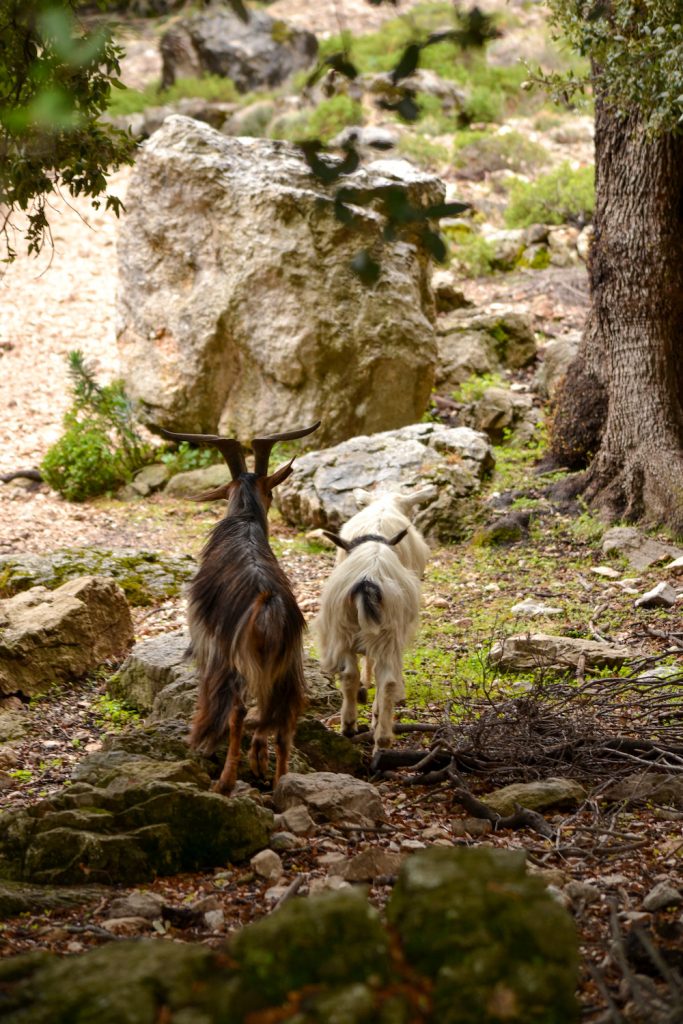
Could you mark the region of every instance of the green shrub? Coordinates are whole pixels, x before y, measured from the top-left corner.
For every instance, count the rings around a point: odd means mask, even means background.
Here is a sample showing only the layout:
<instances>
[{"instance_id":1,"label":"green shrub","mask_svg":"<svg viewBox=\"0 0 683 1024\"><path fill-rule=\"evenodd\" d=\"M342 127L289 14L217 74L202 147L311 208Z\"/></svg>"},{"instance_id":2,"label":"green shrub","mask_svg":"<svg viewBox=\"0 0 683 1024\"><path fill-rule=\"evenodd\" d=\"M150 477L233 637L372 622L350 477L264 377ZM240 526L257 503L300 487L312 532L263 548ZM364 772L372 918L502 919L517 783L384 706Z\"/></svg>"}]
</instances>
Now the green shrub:
<instances>
[{"instance_id":1,"label":"green shrub","mask_svg":"<svg viewBox=\"0 0 683 1024\"><path fill-rule=\"evenodd\" d=\"M495 269L495 248L491 243L481 236L476 234L461 234L452 242L452 256L459 263L463 273L470 277L478 277L492 274Z\"/></svg>"},{"instance_id":2,"label":"green shrub","mask_svg":"<svg viewBox=\"0 0 683 1024\"><path fill-rule=\"evenodd\" d=\"M432 141L423 134L406 133L399 139L398 149L401 154L421 167L430 171L437 171L444 165L449 164L449 153L445 146Z\"/></svg>"},{"instance_id":3,"label":"green shrub","mask_svg":"<svg viewBox=\"0 0 683 1024\"><path fill-rule=\"evenodd\" d=\"M271 126L270 137L292 141L319 139L326 143L347 126L363 124L363 113L361 104L343 93L322 101L309 112L303 111L291 114L285 114L275 119Z\"/></svg>"},{"instance_id":4,"label":"green shrub","mask_svg":"<svg viewBox=\"0 0 683 1024\"><path fill-rule=\"evenodd\" d=\"M132 406L125 394L122 382L117 381L105 386L99 385L79 350L68 353L69 371L72 383L73 404L64 417L65 434L47 451L41 465L41 472L46 482L68 500L82 501L92 496L110 491L130 479L135 471L149 460L151 452L136 430Z\"/></svg>"},{"instance_id":5,"label":"green shrub","mask_svg":"<svg viewBox=\"0 0 683 1024\"><path fill-rule=\"evenodd\" d=\"M453 163L456 168L467 168L469 173L480 174L506 169L518 172L526 172L547 162L548 154L543 146L527 138L519 132L513 130L508 132L492 134L485 132L462 131L457 133L454 139L454 152Z\"/></svg>"},{"instance_id":6,"label":"green shrub","mask_svg":"<svg viewBox=\"0 0 683 1024\"><path fill-rule=\"evenodd\" d=\"M171 475L206 467L223 461L223 457L220 451L213 447L200 448L183 441L175 449L163 452L159 457L164 464L169 467Z\"/></svg>"},{"instance_id":7,"label":"green shrub","mask_svg":"<svg viewBox=\"0 0 683 1024\"><path fill-rule=\"evenodd\" d=\"M594 207L594 167L588 167L574 170L567 161L553 171L541 176L534 182L529 183L519 180L512 182L509 187L510 201L505 213L505 224L510 227L525 227L535 223L560 224L576 222L584 223L592 219Z\"/></svg>"}]
</instances>

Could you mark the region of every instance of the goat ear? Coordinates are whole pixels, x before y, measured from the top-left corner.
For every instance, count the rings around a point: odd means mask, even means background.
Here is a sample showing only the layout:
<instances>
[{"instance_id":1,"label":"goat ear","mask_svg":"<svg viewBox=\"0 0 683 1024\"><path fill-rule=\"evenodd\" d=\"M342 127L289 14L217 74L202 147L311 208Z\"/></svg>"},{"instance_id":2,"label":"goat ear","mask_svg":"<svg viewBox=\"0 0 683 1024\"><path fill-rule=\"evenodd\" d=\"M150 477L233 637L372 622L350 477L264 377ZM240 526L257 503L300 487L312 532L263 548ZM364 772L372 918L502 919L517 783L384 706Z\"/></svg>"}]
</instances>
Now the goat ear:
<instances>
[{"instance_id":1,"label":"goat ear","mask_svg":"<svg viewBox=\"0 0 683 1024\"><path fill-rule=\"evenodd\" d=\"M429 500L435 500L438 496L438 488L434 485L428 485L413 492L401 493L400 497L407 508L412 508Z\"/></svg>"},{"instance_id":2,"label":"goat ear","mask_svg":"<svg viewBox=\"0 0 683 1024\"><path fill-rule=\"evenodd\" d=\"M290 476L293 471L293 459L290 462L277 469L274 473L267 477L265 482L268 490L272 490Z\"/></svg>"},{"instance_id":3,"label":"goat ear","mask_svg":"<svg viewBox=\"0 0 683 1024\"><path fill-rule=\"evenodd\" d=\"M202 493L198 495L190 496L190 500L199 502L202 501L210 501L222 499L227 499L231 487L231 483L227 483L216 488Z\"/></svg>"},{"instance_id":4,"label":"goat ear","mask_svg":"<svg viewBox=\"0 0 683 1024\"><path fill-rule=\"evenodd\" d=\"M394 546L398 544L405 537L409 529L410 528L406 527L387 541L389 546Z\"/></svg>"},{"instance_id":5,"label":"goat ear","mask_svg":"<svg viewBox=\"0 0 683 1024\"><path fill-rule=\"evenodd\" d=\"M348 552L350 548L349 542L348 542L339 535L327 530L323 530L322 533L326 537L338 547Z\"/></svg>"},{"instance_id":6,"label":"goat ear","mask_svg":"<svg viewBox=\"0 0 683 1024\"><path fill-rule=\"evenodd\" d=\"M355 488L352 493L358 507L361 508L365 507L372 502L372 495L367 490L360 488Z\"/></svg>"}]
</instances>

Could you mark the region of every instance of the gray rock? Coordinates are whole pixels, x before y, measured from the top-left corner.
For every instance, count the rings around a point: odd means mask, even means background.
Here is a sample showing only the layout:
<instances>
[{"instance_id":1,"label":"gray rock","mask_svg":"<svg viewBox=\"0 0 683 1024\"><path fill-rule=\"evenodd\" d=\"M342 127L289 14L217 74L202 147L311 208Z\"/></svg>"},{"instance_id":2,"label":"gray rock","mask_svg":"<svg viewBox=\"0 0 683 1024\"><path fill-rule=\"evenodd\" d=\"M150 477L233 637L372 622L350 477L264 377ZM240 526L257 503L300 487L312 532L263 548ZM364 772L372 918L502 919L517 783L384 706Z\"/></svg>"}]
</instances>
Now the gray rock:
<instances>
[{"instance_id":1,"label":"gray rock","mask_svg":"<svg viewBox=\"0 0 683 1024\"><path fill-rule=\"evenodd\" d=\"M240 93L276 87L296 71L307 67L315 60L318 48L317 40L313 34L274 19L264 11L250 10L246 22L228 7L201 13L175 23L163 35L160 42L162 61L162 87L167 88L179 78L198 77L207 74L230 78Z\"/></svg>"},{"instance_id":2,"label":"gray rock","mask_svg":"<svg viewBox=\"0 0 683 1024\"><path fill-rule=\"evenodd\" d=\"M580 332L576 331L566 334L547 343L542 351L542 361L536 375L536 382L542 394L551 398L555 395L560 384L564 378L569 367L577 355L581 338Z\"/></svg>"},{"instance_id":3,"label":"gray rock","mask_svg":"<svg viewBox=\"0 0 683 1024\"><path fill-rule=\"evenodd\" d=\"M17 710L15 709L7 710L3 708L4 701L0 701L0 744L5 744L11 741L21 739L26 733L28 721L28 715L26 710ZM0 767L5 767L7 766L0 761Z\"/></svg>"},{"instance_id":4,"label":"gray rock","mask_svg":"<svg viewBox=\"0 0 683 1024\"><path fill-rule=\"evenodd\" d=\"M578 665L580 657L585 659L585 666L589 668L604 666L618 667L637 656L637 652L621 645L615 645L572 637L557 636L537 633L507 637L504 641L495 643L491 649L490 656L492 662L505 671L551 668L560 670L575 669Z\"/></svg>"},{"instance_id":5,"label":"gray rock","mask_svg":"<svg viewBox=\"0 0 683 1024\"><path fill-rule=\"evenodd\" d=\"M99 885L63 886L58 887L36 885L24 882L0 880L0 919L18 916L22 914L34 915L43 914L50 911L60 911L74 907L82 908L102 901L111 891Z\"/></svg>"},{"instance_id":6,"label":"gray rock","mask_svg":"<svg viewBox=\"0 0 683 1024\"><path fill-rule=\"evenodd\" d=\"M277 831L271 837L270 848L278 853L283 852L288 852L299 848L300 844L300 840L292 832L286 831Z\"/></svg>"},{"instance_id":7,"label":"gray rock","mask_svg":"<svg viewBox=\"0 0 683 1024\"><path fill-rule=\"evenodd\" d=\"M353 435L401 426L419 419L429 402L436 356L427 252L415 237L382 243L381 274L374 288L363 284L350 267L360 248L371 249L382 234L383 220L376 207L390 190L401 187L414 205L441 201L445 192L441 182L401 161L379 160L343 179L350 201L366 202L370 190L377 200L356 209L363 236L340 226L332 202L337 185L325 186L313 176L297 148L285 142L225 137L198 122L173 115L142 149L128 190L126 215L119 237L119 350L127 389L151 422L178 430L220 432L248 440L264 432L323 418L317 443L334 442ZM210 233L204 213L212 208Z\"/></svg>"},{"instance_id":8,"label":"gray rock","mask_svg":"<svg viewBox=\"0 0 683 1024\"><path fill-rule=\"evenodd\" d=\"M320 772L303 775L290 772L281 778L272 794L276 810L285 811L296 804L304 804L314 818L371 828L376 826L386 819L380 796L375 787L368 783L343 774Z\"/></svg>"},{"instance_id":9,"label":"gray rock","mask_svg":"<svg viewBox=\"0 0 683 1024\"><path fill-rule=\"evenodd\" d=\"M275 104L270 100L258 100L238 109L223 125L221 129L223 134L241 137L266 137L267 129L275 113Z\"/></svg>"},{"instance_id":10,"label":"gray rock","mask_svg":"<svg viewBox=\"0 0 683 1024\"><path fill-rule=\"evenodd\" d=\"M460 309L439 318L437 325L438 364L436 372L436 386L439 391L453 390L473 375L494 372L504 368L517 369L528 365L536 357L536 344L529 320L519 314L508 313L502 314Z\"/></svg>"},{"instance_id":11,"label":"gray rock","mask_svg":"<svg viewBox=\"0 0 683 1024\"><path fill-rule=\"evenodd\" d=\"M548 234L548 243L550 254L550 265L561 267L568 267L579 263L579 255L577 249L577 240L579 236L578 228L561 226L562 227L550 227Z\"/></svg>"},{"instance_id":12,"label":"gray rock","mask_svg":"<svg viewBox=\"0 0 683 1024\"><path fill-rule=\"evenodd\" d=\"M150 921L146 917L130 916L128 917L111 917L106 919L101 922L101 927L108 931L113 935L124 936L131 936L150 931L152 926Z\"/></svg>"},{"instance_id":13,"label":"gray rock","mask_svg":"<svg viewBox=\"0 0 683 1024\"><path fill-rule=\"evenodd\" d=\"M169 468L163 463L156 463L143 467L135 476L131 485L134 490L141 496L145 497L152 493L162 489L167 482L170 476Z\"/></svg>"},{"instance_id":14,"label":"gray rock","mask_svg":"<svg viewBox=\"0 0 683 1024\"><path fill-rule=\"evenodd\" d=\"M404 859L403 854L376 847L368 847L360 853L334 866L334 874L349 882L372 882L380 876L395 876L398 872Z\"/></svg>"},{"instance_id":15,"label":"gray rock","mask_svg":"<svg viewBox=\"0 0 683 1024\"><path fill-rule=\"evenodd\" d=\"M110 695L141 712L150 712L157 696L164 688L180 681L186 684L188 688L196 689L196 676L186 657L190 641L186 630L177 630L171 633L162 635L137 643L119 671L107 681L107 689Z\"/></svg>"},{"instance_id":16,"label":"gray rock","mask_svg":"<svg viewBox=\"0 0 683 1024\"><path fill-rule=\"evenodd\" d=\"M587 793L581 785L573 780L562 778L548 778L527 783L512 784L487 794L483 800L492 809L504 817L515 812L515 803L532 810L540 810L561 805L578 806L586 799Z\"/></svg>"},{"instance_id":17,"label":"gray rock","mask_svg":"<svg viewBox=\"0 0 683 1024\"><path fill-rule=\"evenodd\" d=\"M277 853L271 849L261 850L251 858L250 864L256 875L268 881L277 882L283 875L284 871L281 859Z\"/></svg>"},{"instance_id":18,"label":"gray rock","mask_svg":"<svg viewBox=\"0 0 683 1024\"><path fill-rule=\"evenodd\" d=\"M362 76L362 83L371 96L394 100L401 97L400 88L421 92L439 99L444 112L453 112L461 110L466 102L467 92L451 80L441 78L437 73L429 69L419 68L400 82L399 90L390 72L366 75Z\"/></svg>"},{"instance_id":19,"label":"gray rock","mask_svg":"<svg viewBox=\"0 0 683 1024\"><path fill-rule=\"evenodd\" d=\"M669 907L679 906L683 904L683 893L668 879L659 882L649 891L643 900L642 906L645 911L650 912L656 912Z\"/></svg>"},{"instance_id":20,"label":"gray rock","mask_svg":"<svg viewBox=\"0 0 683 1024\"><path fill-rule=\"evenodd\" d=\"M358 510L353 493L355 488L381 491L417 488L433 482L438 488L438 497L422 509L415 518L416 525L425 534L434 533L442 537L453 536L458 530L458 503L461 498L478 490L482 478L493 466L493 457L489 442L484 435L467 428L450 428L434 423L421 423L398 430L354 438L335 447L308 454L297 460L295 473L275 492L276 505L287 521L312 527L338 527Z\"/></svg>"},{"instance_id":21,"label":"gray rock","mask_svg":"<svg viewBox=\"0 0 683 1024\"><path fill-rule=\"evenodd\" d=\"M143 918L147 920L154 920L160 918L162 909L166 901L162 896L156 893L147 891L134 891L126 895L113 900L107 909L110 918L127 918L132 917Z\"/></svg>"},{"instance_id":22,"label":"gray rock","mask_svg":"<svg viewBox=\"0 0 683 1024\"><path fill-rule=\"evenodd\" d=\"M632 527L612 527L604 533L602 543L602 552L620 554L626 557L633 568L637 570L641 570L670 558L677 558L683 556L683 550L671 544L643 536L638 530Z\"/></svg>"},{"instance_id":23,"label":"gray rock","mask_svg":"<svg viewBox=\"0 0 683 1024\"><path fill-rule=\"evenodd\" d=\"M612 783L604 793L605 798L615 802L638 806L648 804L671 806L683 810L683 777L676 775L667 776L656 772L643 771L635 773Z\"/></svg>"},{"instance_id":24,"label":"gray rock","mask_svg":"<svg viewBox=\"0 0 683 1024\"><path fill-rule=\"evenodd\" d=\"M464 424L485 433L494 444L501 443L509 435L517 432L532 411L533 402L531 396L500 387L490 387L485 390L481 398L474 404L470 423L466 420Z\"/></svg>"},{"instance_id":25,"label":"gray rock","mask_svg":"<svg viewBox=\"0 0 683 1024\"><path fill-rule=\"evenodd\" d=\"M635 607L651 608L660 607L670 608L677 602L677 592L668 582L662 581L640 597L636 599L634 603Z\"/></svg>"},{"instance_id":26,"label":"gray rock","mask_svg":"<svg viewBox=\"0 0 683 1024\"><path fill-rule=\"evenodd\" d=\"M215 932L222 932L225 928L225 912L219 908L217 909L208 911L204 913L204 918L207 928Z\"/></svg>"},{"instance_id":27,"label":"gray rock","mask_svg":"<svg viewBox=\"0 0 683 1024\"><path fill-rule=\"evenodd\" d=\"M526 244L526 229L497 229L485 227L481 235L492 248L492 260L496 269L507 270L514 268L525 250Z\"/></svg>"},{"instance_id":28,"label":"gray rock","mask_svg":"<svg viewBox=\"0 0 683 1024\"><path fill-rule=\"evenodd\" d=\"M108 659L120 658L132 644L133 625L127 601L121 588L111 580L101 577L84 577L68 582L53 592L39 586L0 602L0 693L22 692L27 695L43 692L55 683L81 678Z\"/></svg>"},{"instance_id":29,"label":"gray rock","mask_svg":"<svg viewBox=\"0 0 683 1024\"><path fill-rule=\"evenodd\" d=\"M472 306L471 302L467 299L463 291L458 287L456 277L451 270L436 270L432 276L431 284L434 294L437 312L445 313Z\"/></svg>"},{"instance_id":30,"label":"gray rock","mask_svg":"<svg viewBox=\"0 0 683 1024\"><path fill-rule=\"evenodd\" d=\"M596 902L600 899L601 895L600 889L591 884L576 880L572 880L565 885L563 891L568 896L572 903L578 903L588 905Z\"/></svg>"},{"instance_id":31,"label":"gray rock","mask_svg":"<svg viewBox=\"0 0 683 1024\"><path fill-rule=\"evenodd\" d=\"M559 607L555 607L533 599L528 598L513 605L511 609L512 614L525 617L552 616L563 614L563 609Z\"/></svg>"},{"instance_id":32,"label":"gray rock","mask_svg":"<svg viewBox=\"0 0 683 1024\"><path fill-rule=\"evenodd\" d=\"M165 496L175 498L190 498L229 482L230 476L227 466L223 463L208 466L175 474L170 480L165 489Z\"/></svg>"},{"instance_id":33,"label":"gray rock","mask_svg":"<svg viewBox=\"0 0 683 1024\"><path fill-rule=\"evenodd\" d=\"M287 808L280 816L282 824L287 829L296 836L306 836L315 832L315 823L308 810L304 804L295 804Z\"/></svg>"}]
</instances>

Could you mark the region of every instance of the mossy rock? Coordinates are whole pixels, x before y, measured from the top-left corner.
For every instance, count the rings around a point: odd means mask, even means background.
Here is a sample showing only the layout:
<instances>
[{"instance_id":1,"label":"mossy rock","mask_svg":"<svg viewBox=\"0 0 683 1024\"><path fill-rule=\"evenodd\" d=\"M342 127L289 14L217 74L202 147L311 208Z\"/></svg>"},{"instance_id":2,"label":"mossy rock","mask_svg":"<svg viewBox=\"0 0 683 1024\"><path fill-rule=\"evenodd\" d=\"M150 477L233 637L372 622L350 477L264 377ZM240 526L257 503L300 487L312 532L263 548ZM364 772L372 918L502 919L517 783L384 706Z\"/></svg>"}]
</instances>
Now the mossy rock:
<instances>
[{"instance_id":1,"label":"mossy rock","mask_svg":"<svg viewBox=\"0 0 683 1024\"><path fill-rule=\"evenodd\" d=\"M496 849L466 850L435 848L417 853L405 861L387 909L388 919L398 932L408 963L434 981L434 1019L443 1024L497 1024L502 1021L529 1024L567 1024L579 1018L574 994L578 975L578 954L576 934L569 914L552 899L541 880L525 875L524 854Z\"/></svg>"},{"instance_id":2,"label":"mossy rock","mask_svg":"<svg viewBox=\"0 0 683 1024\"><path fill-rule=\"evenodd\" d=\"M21 914L42 914L48 911L62 910L74 907L82 907L99 902L112 891L96 885L57 888L3 880L0 884L0 919L17 916Z\"/></svg>"},{"instance_id":3,"label":"mossy rock","mask_svg":"<svg viewBox=\"0 0 683 1024\"><path fill-rule=\"evenodd\" d=\"M243 861L267 846L273 827L273 813L245 797L228 799L184 783L140 780L106 789L81 785L19 812L6 812L0 819L0 879L69 885L91 882L110 884L132 884L183 871L198 870Z\"/></svg>"},{"instance_id":4,"label":"mossy rock","mask_svg":"<svg viewBox=\"0 0 683 1024\"><path fill-rule=\"evenodd\" d=\"M240 969L240 1008L244 1014L263 1007L280 1005L291 992L311 986L344 986L371 981L375 985L386 983L391 973L389 937L382 925L377 912L367 902L364 893L357 891L343 891L289 902L278 911L239 932L231 944L230 951Z\"/></svg>"},{"instance_id":5,"label":"mossy rock","mask_svg":"<svg viewBox=\"0 0 683 1024\"><path fill-rule=\"evenodd\" d=\"M313 771L328 771L353 775L359 774L364 765L364 757L361 747L340 734L327 728L323 723L312 717L304 717L299 721L294 739L296 750L303 755Z\"/></svg>"},{"instance_id":6,"label":"mossy rock","mask_svg":"<svg viewBox=\"0 0 683 1024\"><path fill-rule=\"evenodd\" d=\"M184 583L195 572L196 564L190 556L169 556L150 551L122 549L102 550L94 548L61 549L46 556L30 555L0 555L0 597L12 595L40 584L52 590L75 578L94 575L112 578L121 586L130 604L136 606L145 606L176 596Z\"/></svg>"},{"instance_id":7,"label":"mossy rock","mask_svg":"<svg viewBox=\"0 0 683 1024\"><path fill-rule=\"evenodd\" d=\"M141 940L112 943L77 957L60 958L41 953L0 961L0 984L3 1020L8 1024L116 1024L153 1024L163 1019L185 1024L226 1024L230 1019L229 1008L231 987L234 983L224 956L202 945Z\"/></svg>"}]
</instances>

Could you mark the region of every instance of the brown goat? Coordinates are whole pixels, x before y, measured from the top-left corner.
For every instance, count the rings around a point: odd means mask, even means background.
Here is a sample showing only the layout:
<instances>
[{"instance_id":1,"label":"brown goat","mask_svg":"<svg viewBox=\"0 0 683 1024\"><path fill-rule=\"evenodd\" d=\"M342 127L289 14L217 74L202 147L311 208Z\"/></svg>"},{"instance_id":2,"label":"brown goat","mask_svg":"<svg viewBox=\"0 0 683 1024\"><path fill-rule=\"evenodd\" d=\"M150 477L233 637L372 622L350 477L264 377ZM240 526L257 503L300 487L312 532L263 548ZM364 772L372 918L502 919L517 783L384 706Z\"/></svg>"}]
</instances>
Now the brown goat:
<instances>
[{"instance_id":1,"label":"brown goat","mask_svg":"<svg viewBox=\"0 0 683 1024\"><path fill-rule=\"evenodd\" d=\"M290 586L269 545L267 516L274 488L292 473L292 461L268 476L268 464L271 450L276 441L302 438L317 429L316 425L252 440L255 457L254 473L248 471L242 445L235 439L209 435L184 434L161 431L168 439L213 445L221 451L233 476L231 482L198 496L194 500L227 499L226 516L216 525L203 549L198 570L189 585L188 617L192 648L199 670L199 695L190 735L190 746L210 755L229 729L228 754L215 790L225 794L231 793L237 779L242 734L248 699L255 701L259 717L250 748L249 763L253 774L264 778L268 764L267 736L275 732L276 754L275 782L286 772L296 723L305 703L302 644L305 623Z\"/></svg>"}]
</instances>

